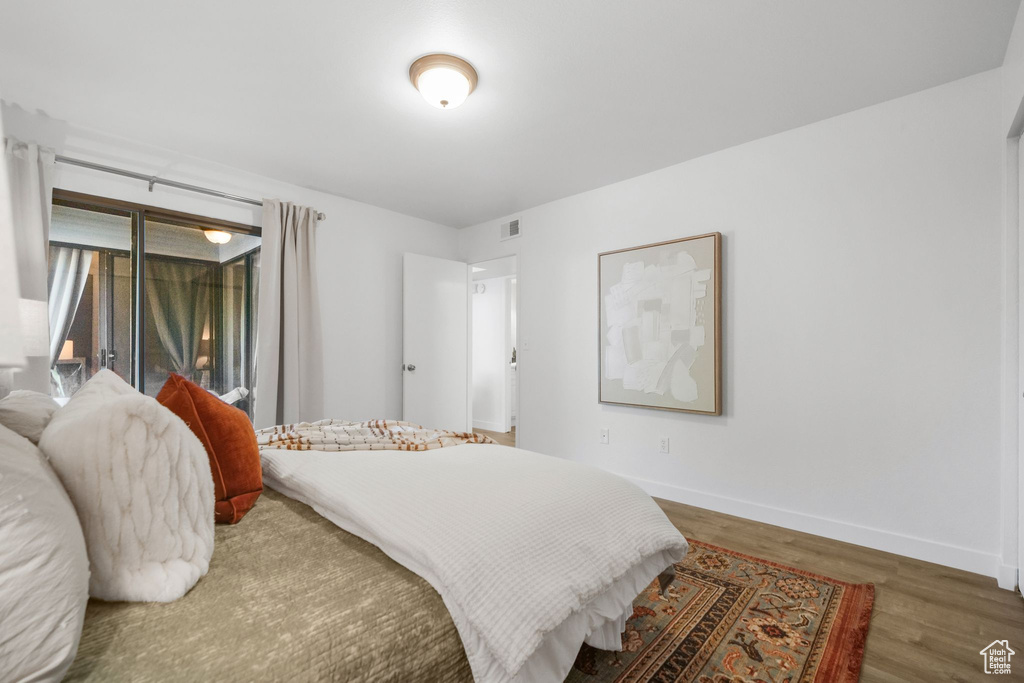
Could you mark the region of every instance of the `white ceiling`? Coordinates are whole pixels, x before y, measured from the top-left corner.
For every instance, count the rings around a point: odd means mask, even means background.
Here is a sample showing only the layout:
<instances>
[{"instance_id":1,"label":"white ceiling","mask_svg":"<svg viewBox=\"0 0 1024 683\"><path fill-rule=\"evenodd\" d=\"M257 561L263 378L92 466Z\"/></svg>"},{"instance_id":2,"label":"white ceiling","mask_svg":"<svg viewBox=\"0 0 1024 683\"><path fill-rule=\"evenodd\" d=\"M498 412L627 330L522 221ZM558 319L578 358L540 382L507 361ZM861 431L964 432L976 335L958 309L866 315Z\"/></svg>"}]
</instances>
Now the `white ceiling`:
<instances>
[{"instance_id":1,"label":"white ceiling","mask_svg":"<svg viewBox=\"0 0 1024 683\"><path fill-rule=\"evenodd\" d=\"M467 0L373 1L185 0L155 3L132 0L4 0L0 18L0 87L4 100L80 126L163 147L457 227L463 227L680 162L704 154L997 67L1001 62L1020 0ZM461 108L445 112L428 106L408 82L408 67L417 57L438 50L468 58L480 72L479 88Z\"/></svg>"}]
</instances>

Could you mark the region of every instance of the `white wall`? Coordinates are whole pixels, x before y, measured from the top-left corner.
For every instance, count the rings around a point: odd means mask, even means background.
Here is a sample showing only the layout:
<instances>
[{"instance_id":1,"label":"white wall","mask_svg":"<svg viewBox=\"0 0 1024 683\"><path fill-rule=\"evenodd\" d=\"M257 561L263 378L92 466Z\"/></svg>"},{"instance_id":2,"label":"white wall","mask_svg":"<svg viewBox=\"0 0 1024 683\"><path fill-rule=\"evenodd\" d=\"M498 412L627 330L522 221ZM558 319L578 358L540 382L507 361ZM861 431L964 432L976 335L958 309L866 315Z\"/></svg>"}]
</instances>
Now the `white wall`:
<instances>
[{"instance_id":1,"label":"white wall","mask_svg":"<svg viewBox=\"0 0 1024 683\"><path fill-rule=\"evenodd\" d=\"M484 292L472 292L472 342L473 428L494 431L505 431L507 405L506 386L507 363L508 328L510 321L507 314L508 296L508 277L475 280L474 284L484 286Z\"/></svg>"},{"instance_id":2,"label":"white wall","mask_svg":"<svg viewBox=\"0 0 1024 683\"><path fill-rule=\"evenodd\" d=\"M6 134L24 141L38 142L66 155L257 198L270 197L310 205L327 214L318 231L318 271L323 313L325 364L325 415L352 420L401 417L402 253L406 251L452 259L457 251L457 231L451 228L318 191L307 189L160 149L77 128L39 114L4 105L3 117ZM158 186L151 194L143 182L58 164L55 187L255 225L261 225L261 208ZM305 150L297 149L295 155L301 157ZM337 163L355 163L341 158Z\"/></svg>"},{"instance_id":3,"label":"white wall","mask_svg":"<svg viewBox=\"0 0 1024 683\"><path fill-rule=\"evenodd\" d=\"M467 229L460 236L462 254L471 262L517 250L519 256L520 446L598 465L630 477L657 495L995 576L999 565L1002 149L1000 72L996 70L747 144ZM724 234L724 416L713 417L600 405L597 401L597 252L714 231ZM498 243L498 223L520 216L523 235L518 241ZM657 453L661 435L671 437L672 454ZM610 427L610 446L597 444L601 427Z\"/></svg>"},{"instance_id":4,"label":"white wall","mask_svg":"<svg viewBox=\"0 0 1024 683\"><path fill-rule=\"evenodd\" d=\"M1020 448L1024 423L1020 418L1024 405L1021 399L1021 389L1024 385L1024 365L1021 361L1022 348L1019 341L1024 333L1019 309L1022 300L1020 266L1022 262L1020 233L1021 219L1020 203L1021 185L1019 137L1024 126L1024 12L1018 11L1002 66L1003 97L999 132L1007 138L1004 147L1004 224L1003 247L1004 302L1003 443L1001 539L1003 551L1000 585L1010 587L1017 582L1013 568L1024 566L1024 506L1019 505L1024 498L1024 455Z\"/></svg>"},{"instance_id":5,"label":"white wall","mask_svg":"<svg viewBox=\"0 0 1024 683\"><path fill-rule=\"evenodd\" d=\"M1024 114L1021 110L1022 101L1024 101L1024 12L1018 11L1004 58L1002 69L1003 89L1003 98L1001 112L1001 129L1007 135L1015 122L1019 123Z\"/></svg>"}]
</instances>

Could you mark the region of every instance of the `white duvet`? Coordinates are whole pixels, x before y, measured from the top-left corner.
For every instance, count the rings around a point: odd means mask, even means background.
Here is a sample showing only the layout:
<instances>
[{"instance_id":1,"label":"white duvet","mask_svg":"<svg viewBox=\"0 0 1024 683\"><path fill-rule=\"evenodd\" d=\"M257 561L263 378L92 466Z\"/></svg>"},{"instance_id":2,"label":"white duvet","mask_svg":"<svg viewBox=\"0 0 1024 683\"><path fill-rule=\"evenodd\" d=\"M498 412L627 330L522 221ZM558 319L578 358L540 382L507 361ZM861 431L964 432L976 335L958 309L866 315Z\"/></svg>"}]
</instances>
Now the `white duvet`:
<instances>
[{"instance_id":1,"label":"white duvet","mask_svg":"<svg viewBox=\"0 0 1024 683\"><path fill-rule=\"evenodd\" d=\"M340 527L372 543L432 585L441 596L457 628L477 683L562 681L569 671L582 641L603 649L621 649L619 636L632 609L632 600L659 574L687 553L687 542L648 495L620 477L586 465L503 446L476 443L422 452L382 451L329 452L265 449L261 451L265 482L282 493L307 504Z\"/></svg>"}]
</instances>

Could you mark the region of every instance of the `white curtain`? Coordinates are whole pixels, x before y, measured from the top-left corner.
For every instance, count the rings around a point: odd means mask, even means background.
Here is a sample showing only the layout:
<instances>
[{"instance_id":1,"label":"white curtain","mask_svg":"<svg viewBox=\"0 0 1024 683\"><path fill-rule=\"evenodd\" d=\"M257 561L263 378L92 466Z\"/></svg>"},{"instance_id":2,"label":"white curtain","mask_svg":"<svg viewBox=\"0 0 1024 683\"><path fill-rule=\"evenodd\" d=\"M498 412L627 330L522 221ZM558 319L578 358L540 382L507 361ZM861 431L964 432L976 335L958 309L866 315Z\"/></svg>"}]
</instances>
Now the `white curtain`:
<instances>
[{"instance_id":1,"label":"white curtain","mask_svg":"<svg viewBox=\"0 0 1024 683\"><path fill-rule=\"evenodd\" d=\"M84 290L92 262L93 252L77 248L55 247L50 250L48 289L48 312L50 341L49 348L49 361L51 369L55 366L64 343L68 335Z\"/></svg>"},{"instance_id":2,"label":"white curtain","mask_svg":"<svg viewBox=\"0 0 1024 683\"><path fill-rule=\"evenodd\" d=\"M4 156L11 193L11 205L14 230L20 294L21 298L39 302L47 302L47 253L52 199L54 156L53 151L41 150L36 144L24 144L12 139L6 139ZM48 343L39 351L41 355L28 357L25 370L14 373L13 388L28 389L49 393L49 369ZM30 324L40 325L40 329L22 330L26 335L50 339L46 319L40 315L41 319Z\"/></svg>"},{"instance_id":3,"label":"white curtain","mask_svg":"<svg viewBox=\"0 0 1024 683\"><path fill-rule=\"evenodd\" d=\"M254 424L257 428L302 421L311 421L323 418L323 365L322 334L316 270L316 231L318 220L316 210L274 200L264 200L258 308Z\"/></svg>"},{"instance_id":4,"label":"white curtain","mask_svg":"<svg viewBox=\"0 0 1024 683\"><path fill-rule=\"evenodd\" d=\"M193 381L204 330L208 322L212 293L211 273L209 268L192 264L152 259L147 259L145 266L147 283L146 294L152 321L161 345L174 372ZM154 359L147 359L147 365L152 366Z\"/></svg>"}]
</instances>

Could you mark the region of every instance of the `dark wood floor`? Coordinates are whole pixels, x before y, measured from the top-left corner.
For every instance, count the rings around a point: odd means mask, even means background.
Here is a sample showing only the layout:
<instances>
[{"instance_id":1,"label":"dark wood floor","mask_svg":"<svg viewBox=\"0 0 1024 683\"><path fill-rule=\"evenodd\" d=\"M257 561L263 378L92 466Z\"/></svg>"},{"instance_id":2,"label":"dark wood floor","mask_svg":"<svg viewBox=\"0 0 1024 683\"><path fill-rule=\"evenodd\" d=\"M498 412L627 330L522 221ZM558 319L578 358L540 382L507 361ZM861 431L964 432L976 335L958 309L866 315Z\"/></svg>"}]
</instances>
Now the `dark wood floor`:
<instances>
[{"instance_id":1,"label":"dark wood floor","mask_svg":"<svg viewBox=\"0 0 1024 683\"><path fill-rule=\"evenodd\" d=\"M875 602L861 675L861 682L931 681L978 681L987 679L979 651L996 639L1006 639L1019 654L1010 660L1014 673L1007 680L1024 680L1024 601L1019 594L998 588L995 579L887 553L664 500L656 499L669 518L687 537L848 582L875 583Z\"/></svg>"},{"instance_id":2,"label":"dark wood floor","mask_svg":"<svg viewBox=\"0 0 1024 683\"><path fill-rule=\"evenodd\" d=\"M687 537L847 582L875 584L875 600L860 681L864 683L891 683L906 681L979 681L987 679L979 651L994 640L1008 639L1011 648L1018 653L1011 661L1014 673L1003 680L1024 680L1024 601L1020 594L998 588L995 579L913 559L656 498L668 517ZM504 434L479 430L504 445L515 446L515 433Z\"/></svg>"}]
</instances>

